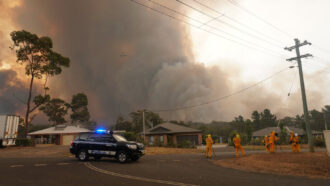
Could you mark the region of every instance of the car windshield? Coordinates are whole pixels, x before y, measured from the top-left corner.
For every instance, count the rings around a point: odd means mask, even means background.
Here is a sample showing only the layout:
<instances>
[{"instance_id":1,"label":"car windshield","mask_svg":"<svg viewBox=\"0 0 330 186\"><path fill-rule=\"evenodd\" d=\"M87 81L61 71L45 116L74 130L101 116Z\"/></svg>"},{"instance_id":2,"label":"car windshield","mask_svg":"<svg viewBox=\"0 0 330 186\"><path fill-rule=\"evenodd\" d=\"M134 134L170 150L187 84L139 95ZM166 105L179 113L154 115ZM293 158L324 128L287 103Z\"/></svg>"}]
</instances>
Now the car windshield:
<instances>
[{"instance_id":1,"label":"car windshield","mask_svg":"<svg viewBox=\"0 0 330 186\"><path fill-rule=\"evenodd\" d=\"M117 135L113 135L114 138L118 141L127 141L123 136Z\"/></svg>"}]
</instances>

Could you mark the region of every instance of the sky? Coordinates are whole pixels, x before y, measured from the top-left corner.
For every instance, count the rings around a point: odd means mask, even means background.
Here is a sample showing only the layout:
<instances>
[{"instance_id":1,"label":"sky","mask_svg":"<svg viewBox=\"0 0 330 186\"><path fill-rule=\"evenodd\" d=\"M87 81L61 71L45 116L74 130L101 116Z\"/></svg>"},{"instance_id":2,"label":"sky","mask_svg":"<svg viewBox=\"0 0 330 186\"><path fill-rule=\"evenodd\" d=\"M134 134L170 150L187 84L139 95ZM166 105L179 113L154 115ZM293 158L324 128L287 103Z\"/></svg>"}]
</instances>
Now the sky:
<instances>
[{"instance_id":1,"label":"sky","mask_svg":"<svg viewBox=\"0 0 330 186\"><path fill-rule=\"evenodd\" d=\"M203 121L229 121L240 114L249 119L253 110L261 111L267 107L280 118L289 115L303 114L297 68L288 69L290 65L297 66L284 60L295 56L294 52L285 51L284 47L294 45L293 39L307 40L313 44L301 47L301 54L312 53L314 58L303 59L303 65L307 98L309 109L320 109L330 102L329 94L330 52L330 27L326 24L330 17L326 7L330 7L330 2L326 0L270 0L266 1L258 0L138 0L134 2L127 0L96 1L88 0L77 1L27 0L0 0L0 113L16 114L23 115L28 81L24 73L24 67L17 64L14 52L9 49L11 45L10 32L24 29L42 36L50 36L54 44L54 50L71 59L70 68L64 69L62 74L50 79L49 84L51 96L70 101L72 95L82 91L89 97L89 107L92 119L100 123L112 124L120 114L126 118L130 112L140 109L147 109L158 113L166 120ZM45 116L41 113L35 118L35 123L45 123ZM35 84L34 94L38 93L43 82L42 79ZM286 70L263 82L257 83L284 69ZM187 109L177 109L201 104L211 103ZM248 90L239 91L251 86ZM220 101L213 101L223 97Z\"/></svg>"}]
</instances>

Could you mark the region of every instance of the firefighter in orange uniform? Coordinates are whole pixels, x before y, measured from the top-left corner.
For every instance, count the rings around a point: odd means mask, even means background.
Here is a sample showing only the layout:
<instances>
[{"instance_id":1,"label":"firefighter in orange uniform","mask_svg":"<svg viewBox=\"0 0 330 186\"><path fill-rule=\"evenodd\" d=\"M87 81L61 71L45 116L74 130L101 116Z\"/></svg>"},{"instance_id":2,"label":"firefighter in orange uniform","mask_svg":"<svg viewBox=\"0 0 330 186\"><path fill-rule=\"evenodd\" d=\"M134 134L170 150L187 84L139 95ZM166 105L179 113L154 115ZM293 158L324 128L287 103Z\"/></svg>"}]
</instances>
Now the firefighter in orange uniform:
<instances>
[{"instance_id":1,"label":"firefighter in orange uniform","mask_svg":"<svg viewBox=\"0 0 330 186\"><path fill-rule=\"evenodd\" d=\"M300 152L300 144L298 135L297 132L293 138L292 143L294 147L293 152Z\"/></svg>"},{"instance_id":2,"label":"firefighter in orange uniform","mask_svg":"<svg viewBox=\"0 0 330 186\"><path fill-rule=\"evenodd\" d=\"M233 140L235 148L236 157L240 157L239 156L238 150L240 150L243 157L245 155L244 151L241 145L241 139L239 135L240 134L236 134L236 137L233 138Z\"/></svg>"},{"instance_id":3,"label":"firefighter in orange uniform","mask_svg":"<svg viewBox=\"0 0 330 186\"><path fill-rule=\"evenodd\" d=\"M270 134L269 139L270 152L273 152L271 153L275 152L275 143L277 140L277 138L275 134L275 131L274 131Z\"/></svg>"},{"instance_id":4,"label":"firefighter in orange uniform","mask_svg":"<svg viewBox=\"0 0 330 186\"><path fill-rule=\"evenodd\" d=\"M206 158L211 158L212 156L212 147L213 141L210 134L208 134L208 137L206 139Z\"/></svg>"},{"instance_id":5,"label":"firefighter in orange uniform","mask_svg":"<svg viewBox=\"0 0 330 186\"><path fill-rule=\"evenodd\" d=\"M262 142L263 142L265 146L266 152L267 152L271 151L269 149L269 139L267 135L265 135L265 136Z\"/></svg>"},{"instance_id":6,"label":"firefighter in orange uniform","mask_svg":"<svg viewBox=\"0 0 330 186\"><path fill-rule=\"evenodd\" d=\"M291 145L293 153L294 151L295 153L295 146L293 142L294 136L295 138L293 131L290 132L290 137L289 142Z\"/></svg>"}]
</instances>

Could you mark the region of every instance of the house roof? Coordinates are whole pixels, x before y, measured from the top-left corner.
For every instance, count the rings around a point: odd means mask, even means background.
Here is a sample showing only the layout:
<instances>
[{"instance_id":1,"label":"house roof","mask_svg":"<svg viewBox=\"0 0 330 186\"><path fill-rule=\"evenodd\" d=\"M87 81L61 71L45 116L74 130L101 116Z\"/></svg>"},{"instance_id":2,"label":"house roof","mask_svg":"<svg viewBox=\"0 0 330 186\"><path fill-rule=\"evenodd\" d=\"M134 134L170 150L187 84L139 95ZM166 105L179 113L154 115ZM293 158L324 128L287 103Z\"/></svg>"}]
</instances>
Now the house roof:
<instances>
[{"instance_id":1,"label":"house roof","mask_svg":"<svg viewBox=\"0 0 330 186\"><path fill-rule=\"evenodd\" d=\"M63 134L76 133L91 132L90 130L83 128L82 128L78 126L74 126L68 125L70 126L62 125L56 125L58 126L48 128L41 130L29 133L28 135L39 135L56 134Z\"/></svg>"},{"instance_id":2,"label":"house roof","mask_svg":"<svg viewBox=\"0 0 330 186\"><path fill-rule=\"evenodd\" d=\"M193 128L187 127L184 126L171 123L163 123L154 127L147 130L146 129L146 134L162 134L179 133L193 133L200 132L202 131Z\"/></svg>"},{"instance_id":3,"label":"house roof","mask_svg":"<svg viewBox=\"0 0 330 186\"><path fill-rule=\"evenodd\" d=\"M254 132L253 131L253 136L256 137L264 136L269 134L273 131L277 132L275 133L280 133L280 128L278 127L266 127L268 128L261 129ZM289 133L292 131L295 133L296 133L301 136L301 135L305 135L306 133L303 129L299 128L293 127L284 126L284 128L288 134ZM317 134L320 132L312 130L312 134Z\"/></svg>"}]
</instances>

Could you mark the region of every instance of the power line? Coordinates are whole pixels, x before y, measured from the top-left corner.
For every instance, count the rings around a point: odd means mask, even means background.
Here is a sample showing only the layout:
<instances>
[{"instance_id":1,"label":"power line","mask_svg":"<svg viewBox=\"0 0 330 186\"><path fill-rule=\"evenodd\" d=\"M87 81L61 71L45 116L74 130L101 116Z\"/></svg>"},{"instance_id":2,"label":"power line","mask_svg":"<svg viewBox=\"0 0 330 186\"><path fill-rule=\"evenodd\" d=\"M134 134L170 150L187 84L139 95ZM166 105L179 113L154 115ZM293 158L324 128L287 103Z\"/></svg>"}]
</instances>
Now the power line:
<instances>
[{"instance_id":1,"label":"power line","mask_svg":"<svg viewBox=\"0 0 330 186\"><path fill-rule=\"evenodd\" d=\"M235 19L230 17L223 13L207 5L202 3L198 0L194 0L196 3L210 10L211 10L216 13L222 15L220 16L225 17L230 20L250 30L252 30L252 31L264 36L264 37L273 41L274 42L278 42L278 41L270 36L267 35L262 32L259 31L239 21ZM279 44L278 46L280 46Z\"/></svg>"},{"instance_id":2,"label":"power line","mask_svg":"<svg viewBox=\"0 0 330 186\"><path fill-rule=\"evenodd\" d=\"M171 111L184 110L189 109L206 105L213 103L218 102L220 101L228 98L241 93L262 83L289 69L288 67L285 68L265 78L260 81L249 86L232 93L221 97L216 99L212 100L202 103L199 104L186 106L174 108L164 109L152 110L154 109L149 109L147 110L151 110L154 112L167 112Z\"/></svg>"},{"instance_id":3,"label":"power line","mask_svg":"<svg viewBox=\"0 0 330 186\"><path fill-rule=\"evenodd\" d=\"M191 20L200 24L200 26L198 26L199 30L202 26L206 26L210 28L218 31L234 38L250 44L260 48L269 52L268 50L272 51L274 53L279 54L275 51L273 51L269 49L259 45L251 42L239 37L227 32L210 25L207 25L207 22L205 23L199 20L187 15L173 9L160 3L156 2L152 0L147 0L150 2L168 10L175 13L179 15L187 18ZM219 18L217 17L212 20ZM281 57L280 54L279 57Z\"/></svg>"},{"instance_id":4,"label":"power line","mask_svg":"<svg viewBox=\"0 0 330 186\"><path fill-rule=\"evenodd\" d=\"M244 11L254 17L266 24L268 25L279 32L285 35L291 39L294 38L292 35L287 32L283 30L271 23L254 13L249 10L238 3L234 0L226 0L230 3L236 7Z\"/></svg>"},{"instance_id":5,"label":"power line","mask_svg":"<svg viewBox=\"0 0 330 186\"><path fill-rule=\"evenodd\" d=\"M143 7L154 11L164 16L166 16L176 21L185 23L186 24L203 31L216 36L223 39L230 41L237 44L251 49L256 50L265 54L269 55L273 55L273 56L282 58L282 56L275 52L274 53L276 54L273 54L273 52L267 51L270 49L265 49L266 51L259 49L261 47L257 48L240 42L223 36L216 33L199 27L184 20L180 19L177 18L171 15L165 13L156 9L139 2L138 2L135 0L130 0L130 1Z\"/></svg>"},{"instance_id":6,"label":"power line","mask_svg":"<svg viewBox=\"0 0 330 186\"><path fill-rule=\"evenodd\" d=\"M275 44L264 39L258 36L245 31L222 20L218 19L215 18L217 17L214 17L194 7L180 0L175 0L178 2L198 12L213 19L214 19L219 22L223 24L227 25L227 26L239 31L240 32L248 35L262 41L267 43L276 47L280 47L281 46L276 43L277 44Z\"/></svg>"}]
</instances>

